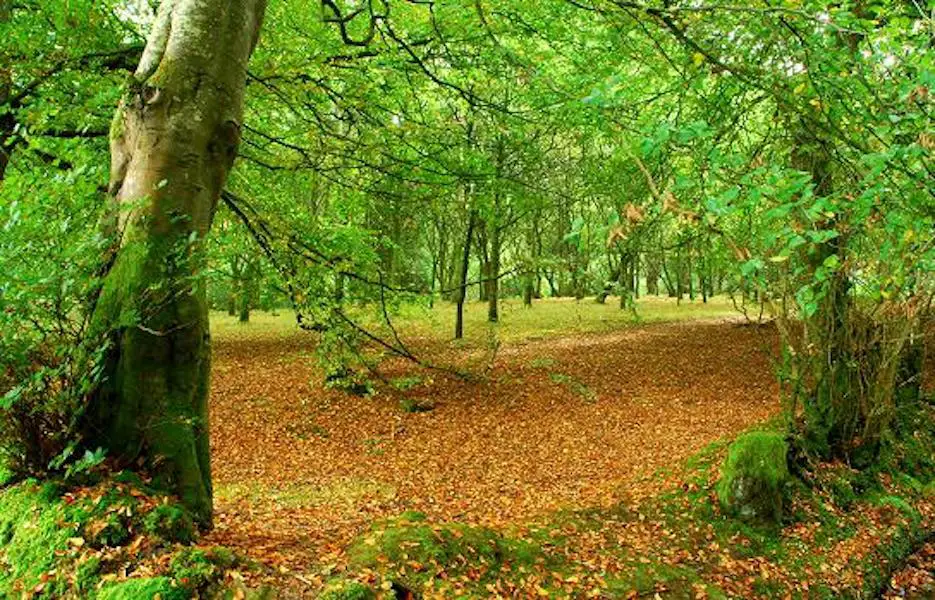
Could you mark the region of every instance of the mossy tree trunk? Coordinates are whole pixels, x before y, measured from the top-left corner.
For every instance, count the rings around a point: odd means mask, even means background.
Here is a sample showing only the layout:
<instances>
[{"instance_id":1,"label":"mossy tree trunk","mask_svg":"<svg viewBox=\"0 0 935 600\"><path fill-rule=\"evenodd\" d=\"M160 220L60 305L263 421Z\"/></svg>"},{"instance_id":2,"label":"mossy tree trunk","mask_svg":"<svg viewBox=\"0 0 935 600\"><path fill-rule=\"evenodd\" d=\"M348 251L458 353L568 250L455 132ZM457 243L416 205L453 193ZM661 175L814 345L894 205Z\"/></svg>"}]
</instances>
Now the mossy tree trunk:
<instances>
[{"instance_id":1,"label":"mossy tree trunk","mask_svg":"<svg viewBox=\"0 0 935 600\"><path fill-rule=\"evenodd\" d=\"M111 136L111 195L115 212L109 227L116 235L116 257L106 277L95 311L94 331L107 332L113 339L106 380L89 409L89 444L102 446L127 465L145 464L162 484L179 495L204 528L211 525L212 493L209 454L207 409L210 363L210 346L205 288L199 274L203 260L203 241L212 224L217 202L237 152L240 136L247 62L255 46L267 0L165 0L161 5L141 62L114 118Z\"/></svg>"}]
</instances>

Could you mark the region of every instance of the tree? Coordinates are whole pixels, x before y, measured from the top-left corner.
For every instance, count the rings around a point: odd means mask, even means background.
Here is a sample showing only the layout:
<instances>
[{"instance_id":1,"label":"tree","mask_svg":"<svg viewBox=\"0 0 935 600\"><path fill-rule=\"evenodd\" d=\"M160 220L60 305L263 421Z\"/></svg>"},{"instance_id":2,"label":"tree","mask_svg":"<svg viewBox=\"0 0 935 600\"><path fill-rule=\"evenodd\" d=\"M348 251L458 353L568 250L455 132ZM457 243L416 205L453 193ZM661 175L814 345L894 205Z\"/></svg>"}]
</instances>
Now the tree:
<instances>
[{"instance_id":1,"label":"tree","mask_svg":"<svg viewBox=\"0 0 935 600\"><path fill-rule=\"evenodd\" d=\"M138 68L117 111L111 131L112 168L109 189L114 208L105 226L115 237L115 254L95 308L93 331L109 331L114 343L105 367L109 376L94 400L88 415L94 438L125 463L142 458L166 485L175 490L204 526L211 526L212 502L207 405L209 383L210 347L205 289L200 276L204 239L211 227L217 203L237 153L240 137L247 62L256 44L265 8L265 0L168 0L162 3Z\"/></svg>"}]
</instances>

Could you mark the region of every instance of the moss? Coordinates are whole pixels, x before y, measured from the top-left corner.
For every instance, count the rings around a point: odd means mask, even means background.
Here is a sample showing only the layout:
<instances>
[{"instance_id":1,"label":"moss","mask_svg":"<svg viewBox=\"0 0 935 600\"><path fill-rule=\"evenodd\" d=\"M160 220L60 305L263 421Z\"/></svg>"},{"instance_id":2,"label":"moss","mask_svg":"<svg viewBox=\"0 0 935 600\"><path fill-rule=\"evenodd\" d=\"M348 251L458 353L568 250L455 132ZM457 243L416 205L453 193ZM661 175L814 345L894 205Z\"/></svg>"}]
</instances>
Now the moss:
<instances>
[{"instance_id":1,"label":"moss","mask_svg":"<svg viewBox=\"0 0 935 600\"><path fill-rule=\"evenodd\" d=\"M884 495L874 499L873 503L879 506L889 507L896 510L910 522L913 526L917 526L921 523L922 517L921 513L904 498L892 495Z\"/></svg>"},{"instance_id":2,"label":"moss","mask_svg":"<svg viewBox=\"0 0 935 600\"><path fill-rule=\"evenodd\" d=\"M120 546L127 542L131 537L129 517L121 513L110 513L98 520L90 522L83 532L84 536L93 547L99 548Z\"/></svg>"},{"instance_id":3,"label":"moss","mask_svg":"<svg viewBox=\"0 0 935 600\"><path fill-rule=\"evenodd\" d=\"M319 597L319 600L372 600L376 598L375 592L369 587L357 582L344 579L337 579L331 581L326 584L325 588Z\"/></svg>"},{"instance_id":4,"label":"moss","mask_svg":"<svg viewBox=\"0 0 935 600\"><path fill-rule=\"evenodd\" d=\"M611 597L629 598L634 597L653 597L664 593L667 597L678 598L692 598L699 597L699 591L704 590L704 597L713 600L721 599L725 597L721 591L714 587L705 585L698 573L687 567L657 563L636 565L628 577L608 580L608 591Z\"/></svg>"},{"instance_id":5,"label":"moss","mask_svg":"<svg viewBox=\"0 0 935 600\"><path fill-rule=\"evenodd\" d=\"M152 543L155 535L175 538L194 536L191 519L181 507L162 498L148 497L144 491L109 480L91 488L66 489L54 482L41 485L31 480L0 491L0 598L19 597L22 590L37 590L35 598L96 598L98 588L102 598L148 598L150 593L161 595L162 600L188 598L207 591L219 591L224 572L236 561L231 553L222 549L200 550L186 548L170 559L170 577L159 579L136 579L118 584L112 580L101 589L101 581L113 578L115 568L133 571L133 561L165 550L164 546ZM119 561L105 560L94 548L119 547L107 553L110 557L124 551L118 548L132 541L134 550Z\"/></svg>"},{"instance_id":6,"label":"moss","mask_svg":"<svg viewBox=\"0 0 935 600\"><path fill-rule=\"evenodd\" d=\"M191 543L195 536L195 527L191 516L181 507L171 504L163 504L152 510L144 519L143 523L144 531L151 535L156 536L168 542Z\"/></svg>"},{"instance_id":7,"label":"moss","mask_svg":"<svg viewBox=\"0 0 935 600\"><path fill-rule=\"evenodd\" d=\"M80 597L90 597L99 579L102 564L100 556L92 556L79 562L75 570L74 585L74 590Z\"/></svg>"},{"instance_id":8,"label":"moss","mask_svg":"<svg viewBox=\"0 0 935 600\"><path fill-rule=\"evenodd\" d=\"M109 134L109 138L111 142L119 139L125 134L124 111L117 110L111 122Z\"/></svg>"},{"instance_id":9,"label":"moss","mask_svg":"<svg viewBox=\"0 0 935 600\"><path fill-rule=\"evenodd\" d=\"M926 485L922 490L921 494L926 498L931 499L935 499L935 480Z\"/></svg>"},{"instance_id":10,"label":"moss","mask_svg":"<svg viewBox=\"0 0 935 600\"><path fill-rule=\"evenodd\" d=\"M505 572L531 565L544 559L541 548L527 541L509 538L490 529L459 524L431 524L416 512L377 526L356 541L349 550L350 563L355 567L389 572L393 580L413 589L421 589L441 567L451 579L470 572L474 583L491 581Z\"/></svg>"},{"instance_id":11,"label":"moss","mask_svg":"<svg viewBox=\"0 0 935 600\"><path fill-rule=\"evenodd\" d=\"M207 342L207 312L203 287L191 288L192 257L183 229L140 241L144 227L138 224L126 234L131 241L121 248L115 264L106 277L90 330L93 335L111 335L115 345L107 364L107 377L89 412L89 428L99 432L96 437L112 454L126 462L137 460L143 448L148 465L156 476L153 483L177 494L201 526L210 526L212 511L208 440L206 422L210 351ZM148 312L144 327L138 327L143 306L159 306L160 310ZM150 331L168 331L167 335L153 335ZM154 423L151 427L142 428L141 423Z\"/></svg>"},{"instance_id":12,"label":"moss","mask_svg":"<svg viewBox=\"0 0 935 600\"><path fill-rule=\"evenodd\" d=\"M788 446L781 434L768 432L752 432L741 436L730 446L727 458L722 466L721 477L717 487L717 495L722 506L727 512L744 520L778 522L782 517L783 489L790 477L787 464Z\"/></svg>"},{"instance_id":13,"label":"moss","mask_svg":"<svg viewBox=\"0 0 935 600\"><path fill-rule=\"evenodd\" d=\"M171 558L170 565L170 571L175 582L181 587L194 594L211 596L210 592L216 593L220 591L220 584L226 571L234 565L236 558L230 551L222 548L214 548L206 550L197 548L185 548Z\"/></svg>"},{"instance_id":14,"label":"moss","mask_svg":"<svg viewBox=\"0 0 935 600\"><path fill-rule=\"evenodd\" d=\"M155 600L158 596L160 600L187 600L191 597L188 591L173 585L171 579L164 577L133 579L104 586L98 594L96 600Z\"/></svg>"},{"instance_id":15,"label":"moss","mask_svg":"<svg viewBox=\"0 0 935 600\"><path fill-rule=\"evenodd\" d=\"M5 567L0 572L0 597L4 597L19 586L29 590L42 582L44 576L55 568L57 558L56 553L67 553L69 539L77 536L77 525L69 519L63 502L49 502L43 498L40 487L34 482L24 482L3 492L0 496L0 531L5 542L2 549L2 561Z\"/></svg>"}]
</instances>

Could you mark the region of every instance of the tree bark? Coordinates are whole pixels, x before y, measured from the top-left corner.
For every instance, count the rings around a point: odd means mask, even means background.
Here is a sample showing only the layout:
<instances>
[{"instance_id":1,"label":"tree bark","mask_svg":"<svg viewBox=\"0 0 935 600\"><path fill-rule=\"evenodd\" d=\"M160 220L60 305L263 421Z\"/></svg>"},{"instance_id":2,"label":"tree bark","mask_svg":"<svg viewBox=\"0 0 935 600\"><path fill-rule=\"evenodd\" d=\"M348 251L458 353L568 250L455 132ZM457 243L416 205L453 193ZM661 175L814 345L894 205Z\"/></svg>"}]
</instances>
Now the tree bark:
<instances>
[{"instance_id":1,"label":"tree bark","mask_svg":"<svg viewBox=\"0 0 935 600\"><path fill-rule=\"evenodd\" d=\"M499 283L501 252L501 229L495 222L491 228L490 237L490 251L488 265L488 321L493 323L498 322L499 317L498 312Z\"/></svg>"},{"instance_id":2,"label":"tree bark","mask_svg":"<svg viewBox=\"0 0 935 600\"><path fill-rule=\"evenodd\" d=\"M110 335L112 342L106 381L93 400L88 413L92 444L106 447L111 455L127 465L145 464L155 476L155 481L177 494L203 528L212 525L212 487L209 456L207 404L211 356L205 288L198 275L203 263L203 240L211 228L216 206L239 146L247 63L257 40L267 0L164 0L140 63L114 119L111 135L111 195L116 212L107 227L117 233L116 257L105 279L95 311L92 331Z\"/></svg>"},{"instance_id":3,"label":"tree bark","mask_svg":"<svg viewBox=\"0 0 935 600\"><path fill-rule=\"evenodd\" d=\"M455 339L463 339L463 313L466 294L470 255L470 248L477 218L476 210L470 212L465 242L463 247L462 258L460 269L460 278L457 299L455 333Z\"/></svg>"}]
</instances>

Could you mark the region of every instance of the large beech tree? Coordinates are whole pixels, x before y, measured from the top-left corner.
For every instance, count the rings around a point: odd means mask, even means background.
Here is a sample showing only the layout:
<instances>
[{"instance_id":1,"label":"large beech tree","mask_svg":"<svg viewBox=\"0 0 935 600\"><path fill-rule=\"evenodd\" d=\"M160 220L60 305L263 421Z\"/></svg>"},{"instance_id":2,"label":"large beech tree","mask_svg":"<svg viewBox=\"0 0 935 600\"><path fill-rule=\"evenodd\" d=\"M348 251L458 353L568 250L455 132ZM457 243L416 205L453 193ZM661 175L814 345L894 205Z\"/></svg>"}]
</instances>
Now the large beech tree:
<instances>
[{"instance_id":1,"label":"large beech tree","mask_svg":"<svg viewBox=\"0 0 935 600\"><path fill-rule=\"evenodd\" d=\"M114 118L111 135L111 178L109 190L114 206L108 228L115 237L115 255L95 310L94 327L112 336L112 351L106 366L108 376L89 413L92 436L122 461L147 464L162 483L175 490L204 526L210 526L212 500L207 413L210 361L210 346L205 289L200 275L204 238L210 230L218 201L236 155L240 138L247 63L256 44L265 8L266 0L165 0L161 6L138 68Z\"/></svg>"}]
</instances>

